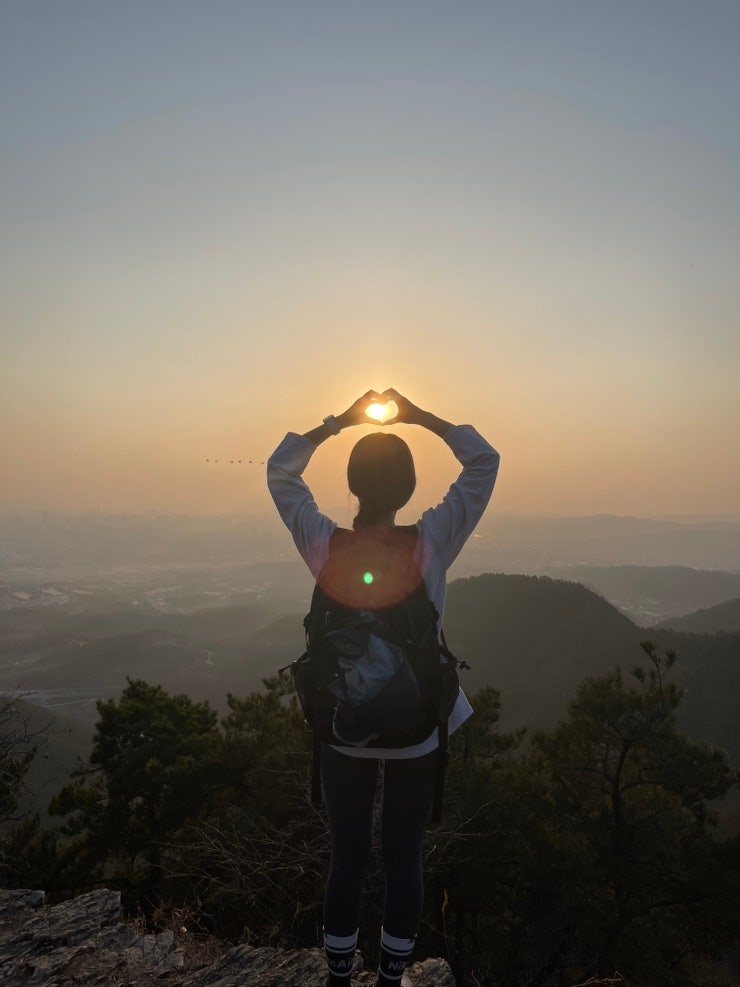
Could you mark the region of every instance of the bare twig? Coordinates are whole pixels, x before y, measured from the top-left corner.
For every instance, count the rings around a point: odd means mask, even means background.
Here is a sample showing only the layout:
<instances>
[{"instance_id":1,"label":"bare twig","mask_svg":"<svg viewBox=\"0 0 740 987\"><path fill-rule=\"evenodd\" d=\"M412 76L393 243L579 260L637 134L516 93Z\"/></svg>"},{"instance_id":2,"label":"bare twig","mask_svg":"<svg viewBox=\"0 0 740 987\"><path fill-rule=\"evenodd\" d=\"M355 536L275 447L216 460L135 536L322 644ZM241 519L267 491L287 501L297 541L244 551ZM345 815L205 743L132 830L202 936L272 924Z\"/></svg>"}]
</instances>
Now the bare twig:
<instances>
[{"instance_id":1,"label":"bare twig","mask_svg":"<svg viewBox=\"0 0 740 987\"><path fill-rule=\"evenodd\" d=\"M615 985L624 985L624 987L629 987L628 981L616 970L612 977L603 978L593 977L583 982L572 987L615 987Z\"/></svg>"}]
</instances>

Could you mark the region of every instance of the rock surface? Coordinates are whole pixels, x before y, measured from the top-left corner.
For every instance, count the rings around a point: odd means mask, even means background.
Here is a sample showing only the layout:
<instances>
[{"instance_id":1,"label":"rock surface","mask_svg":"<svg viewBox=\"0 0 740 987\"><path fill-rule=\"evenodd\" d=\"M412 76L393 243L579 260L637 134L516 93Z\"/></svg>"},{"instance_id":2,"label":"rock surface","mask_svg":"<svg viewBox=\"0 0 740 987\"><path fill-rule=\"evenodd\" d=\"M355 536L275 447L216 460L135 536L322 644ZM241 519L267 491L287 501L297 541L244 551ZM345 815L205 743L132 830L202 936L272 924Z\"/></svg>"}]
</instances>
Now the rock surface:
<instances>
[{"instance_id":1,"label":"rock surface","mask_svg":"<svg viewBox=\"0 0 740 987\"><path fill-rule=\"evenodd\" d=\"M76 985L107 987L142 987L159 984L175 987L294 987L322 987L325 974L324 954L319 949L292 951L242 945L226 950L213 961L196 969L187 969L184 951L176 942L171 931L145 936L121 920L120 893L108 890L94 891L48 909L43 891L0 891L0 984L4 987L69 987ZM409 987L455 987L455 980L445 960L431 959L412 965L407 972ZM352 981L354 987L372 987L375 974L361 971Z\"/></svg>"}]
</instances>

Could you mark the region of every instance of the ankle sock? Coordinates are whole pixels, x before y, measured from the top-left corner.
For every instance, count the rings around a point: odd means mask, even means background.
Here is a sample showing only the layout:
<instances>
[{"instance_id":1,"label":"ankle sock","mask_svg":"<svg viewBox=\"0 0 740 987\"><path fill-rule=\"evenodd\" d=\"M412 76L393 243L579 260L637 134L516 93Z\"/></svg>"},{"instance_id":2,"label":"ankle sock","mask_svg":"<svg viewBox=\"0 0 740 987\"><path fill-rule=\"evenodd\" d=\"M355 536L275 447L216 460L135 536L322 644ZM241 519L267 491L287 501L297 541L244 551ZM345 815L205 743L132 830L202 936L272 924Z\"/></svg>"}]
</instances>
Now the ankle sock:
<instances>
[{"instance_id":1,"label":"ankle sock","mask_svg":"<svg viewBox=\"0 0 740 987\"><path fill-rule=\"evenodd\" d=\"M382 928L381 933L381 947L380 962L376 987L399 987L405 968L414 948L415 938L400 938L391 936Z\"/></svg>"},{"instance_id":2,"label":"ankle sock","mask_svg":"<svg viewBox=\"0 0 740 987\"><path fill-rule=\"evenodd\" d=\"M354 958L358 939L358 929L350 936L336 936L328 933L324 929L324 944L329 974L328 987L349 987Z\"/></svg>"}]
</instances>

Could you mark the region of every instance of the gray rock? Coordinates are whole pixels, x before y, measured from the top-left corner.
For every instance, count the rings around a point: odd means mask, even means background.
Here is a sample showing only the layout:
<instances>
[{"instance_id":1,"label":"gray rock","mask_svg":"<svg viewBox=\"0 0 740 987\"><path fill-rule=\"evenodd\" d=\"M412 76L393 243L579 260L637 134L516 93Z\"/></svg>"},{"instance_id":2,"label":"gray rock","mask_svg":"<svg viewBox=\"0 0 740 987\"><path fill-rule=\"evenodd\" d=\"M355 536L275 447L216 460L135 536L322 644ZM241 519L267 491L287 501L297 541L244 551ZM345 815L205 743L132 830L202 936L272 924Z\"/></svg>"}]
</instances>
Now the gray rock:
<instances>
[{"instance_id":1,"label":"gray rock","mask_svg":"<svg viewBox=\"0 0 740 987\"><path fill-rule=\"evenodd\" d=\"M172 932L140 937L132 928L121 921L120 893L101 889L49 908L44 907L44 893L25 891L0 891L0 982L3 987L29 986L58 987L69 984L118 986L151 983L155 977L182 966L182 951L175 948Z\"/></svg>"},{"instance_id":2,"label":"gray rock","mask_svg":"<svg viewBox=\"0 0 740 987\"><path fill-rule=\"evenodd\" d=\"M184 955L171 930L155 935L141 935L120 919L120 893L107 890L94 891L47 909L43 891L0 891L0 986L7 987L143 987L160 983L169 987L323 987L326 967L322 950L316 949L293 951L242 945L224 951L218 958L196 970L184 970ZM413 965L407 970L408 987L455 987L455 981L445 960L431 959ZM373 987L375 975L367 970L353 978L353 987Z\"/></svg>"}]
</instances>

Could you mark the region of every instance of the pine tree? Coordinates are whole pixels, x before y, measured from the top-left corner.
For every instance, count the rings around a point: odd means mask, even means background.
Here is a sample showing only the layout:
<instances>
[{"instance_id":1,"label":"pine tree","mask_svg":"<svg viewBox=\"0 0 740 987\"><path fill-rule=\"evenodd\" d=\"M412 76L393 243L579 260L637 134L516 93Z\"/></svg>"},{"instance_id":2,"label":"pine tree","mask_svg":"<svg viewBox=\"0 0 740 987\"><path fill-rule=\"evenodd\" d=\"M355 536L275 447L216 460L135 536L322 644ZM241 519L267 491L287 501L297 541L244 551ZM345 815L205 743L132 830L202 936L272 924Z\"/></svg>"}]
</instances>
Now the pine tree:
<instances>
[{"instance_id":1,"label":"pine tree","mask_svg":"<svg viewBox=\"0 0 740 987\"><path fill-rule=\"evenodd\" d=\"M98 701L98 717L89 762L76 769L73 783L63 789L50 805L51 815L67 816L61 831L74 839L65 849L66 862L76 880L83 884L106 877L122 883L155 886L161 877L164 848L172 834L188 820L205 811L218 790L222 776L222 738L218 729L217 714L207 703L196 703L186 696L171 696L158 686L131 679L119 699Z\"/></svg>"}]
</instances>

